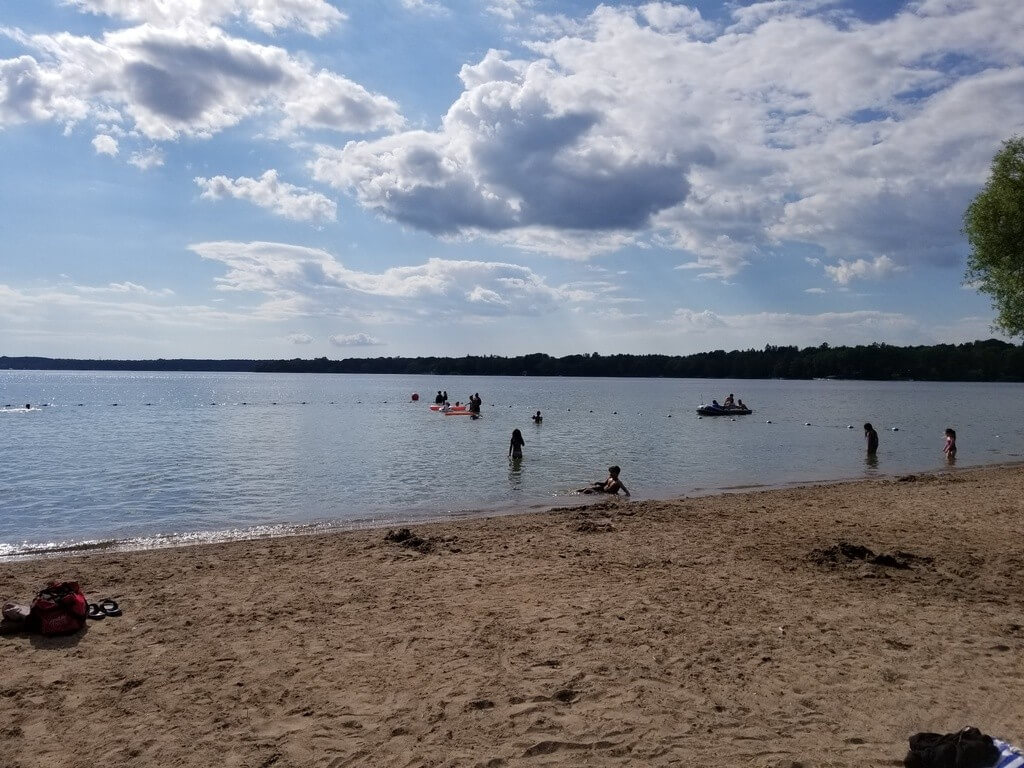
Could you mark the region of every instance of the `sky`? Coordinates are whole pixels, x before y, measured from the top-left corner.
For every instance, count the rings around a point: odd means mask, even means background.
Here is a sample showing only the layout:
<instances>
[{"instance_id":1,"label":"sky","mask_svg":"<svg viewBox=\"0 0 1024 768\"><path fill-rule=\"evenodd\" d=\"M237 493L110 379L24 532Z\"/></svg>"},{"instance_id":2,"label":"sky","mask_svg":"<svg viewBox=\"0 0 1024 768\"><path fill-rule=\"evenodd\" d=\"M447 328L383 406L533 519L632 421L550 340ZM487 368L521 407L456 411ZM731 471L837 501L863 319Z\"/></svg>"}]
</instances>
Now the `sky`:
<instances>
[{"instance_id":1,"label":"sky","mask_svg":"<svg viewBox=\"0 0 1024 768\"><path fill-rule=\"evenodd\" d=\"M521 0L0 0L0 354L86 358L285 358L550 353L685 353L780 344L923 344L991 338L994 313L988 298L964 283L963 210L984 183L1000 142L1024 131L1024 5L1020 0L769 0L765 2L609 3Z\"/></svg>"}]
</instances>

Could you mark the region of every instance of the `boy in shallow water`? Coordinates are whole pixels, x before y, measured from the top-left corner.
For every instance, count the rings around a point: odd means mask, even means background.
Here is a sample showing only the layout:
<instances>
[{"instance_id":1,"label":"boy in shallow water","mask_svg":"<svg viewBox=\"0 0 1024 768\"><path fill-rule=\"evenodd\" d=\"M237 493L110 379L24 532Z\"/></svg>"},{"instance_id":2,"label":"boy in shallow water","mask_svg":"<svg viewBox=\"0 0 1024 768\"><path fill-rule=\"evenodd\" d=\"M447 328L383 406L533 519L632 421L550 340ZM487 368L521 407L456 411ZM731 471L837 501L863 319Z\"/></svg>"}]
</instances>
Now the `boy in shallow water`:
<instances>
[{"instance_id":1,"label":"boy in shallow water","mask_svg":"<svg viewBox=\"0 0 1024 768\"><path fill-rule=\"evenodd\" d=\"M617 495L621 489L627 497L631 494L619 478L620 468L617 464L608 468L609 476L604 482L596 482L589 486L578 491L580 493L590 494L593 493L607 493Z\"/></svg>"}]
</instances>

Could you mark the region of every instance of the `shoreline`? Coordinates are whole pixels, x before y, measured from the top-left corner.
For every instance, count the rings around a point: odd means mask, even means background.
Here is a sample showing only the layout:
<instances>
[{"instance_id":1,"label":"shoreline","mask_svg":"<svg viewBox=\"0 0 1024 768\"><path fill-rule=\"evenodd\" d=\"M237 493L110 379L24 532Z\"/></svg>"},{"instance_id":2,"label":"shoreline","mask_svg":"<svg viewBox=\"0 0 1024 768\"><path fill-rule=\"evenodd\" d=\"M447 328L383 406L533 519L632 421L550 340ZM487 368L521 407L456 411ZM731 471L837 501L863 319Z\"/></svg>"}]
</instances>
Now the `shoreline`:
<instances>
[{"instance_id":1,"label":"shoreline","mask_svg":"<svg viewBox=\"0 0 1024 768\"><path fill-rule=\"evenodd\" d=\"M1024 535L1024 471L1018 465L694 497L668 501L599 501L542 512L415 525L405 542L388 541L380 528L133 552L94 552L0 564L1 599L30 598L49 577L79 578L89 598L114 597L125 611L70 639L0 636L8 668L0 688L0 720L17 768L51 765L312 766L752 765L756 768L790 768L794 764L847 768L898 762L912 732L955 730L969 724L1020 746L1024 706L1016 692L1024 683L1024 555L1014 546ZM870 548L878 561L846 557L843 543Z\"/></svg>"},{"instance_id":2,"label":"shoreline","mask_svg":"<svg viewBox=\"0 0 1024 768\"><path fill-rule=\"evenodd\" d=\"M452 511L437 516L409 517L398 516L387 521L330 519L296 523L264 524L241 529L201 530L151 534L147 536L56 542L56 546L46 548L42 543L29 543L24 551L0 554L0 564L96 553L115 552L130 553L194 547L225 543L268 540L301 536L331 535L364 530L382 530L398 527L418 527L464 521L552 513L569 506L598 504L609 500L603 497L571 494L564 499L550 503L518 504L498 507ZM817 480L799 480L776 483L759 483L709 488L695 488L684 494L671 494L637 498L620 497L622 502L684 502L689 499L772 490L835 485L896 478L910 472L894 472L855 477L840 477ZM1024 467L1024 461L1005 461L979 465L953 466L911 472L916 475L937 475L983 469Z\"/></svg>"}]
</instances>

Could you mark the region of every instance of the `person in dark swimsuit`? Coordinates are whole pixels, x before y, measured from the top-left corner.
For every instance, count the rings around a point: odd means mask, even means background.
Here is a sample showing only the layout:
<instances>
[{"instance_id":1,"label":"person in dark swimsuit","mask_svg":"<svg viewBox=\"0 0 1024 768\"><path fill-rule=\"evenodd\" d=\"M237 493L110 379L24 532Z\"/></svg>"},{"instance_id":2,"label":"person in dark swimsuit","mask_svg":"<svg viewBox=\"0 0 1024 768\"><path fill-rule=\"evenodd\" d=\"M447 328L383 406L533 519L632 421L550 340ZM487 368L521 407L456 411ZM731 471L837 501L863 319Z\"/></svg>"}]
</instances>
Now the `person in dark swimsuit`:
<instances>
[{"instance_id":1,"label":"person in dark swimsuit","mask_svg":"<svg viewBox=\"0 0 1024 768\"><path fill-rule=\"evenodd\" d=\"M867 452L869 455L873 455L877 453L879 442L878 435L871 424L872 423L864 423L864 430L867 446Z\"/></svg>"},{"instance_id":2,"label":"person in dark swimsuit","mask_svg":"<svg viewBox=\"0 0 1024 768\"><path fill-rule=\"evenodd\" d=\"M509 456L513 459L521 459L523 455L522 449L525 444L525 442L519 429L514 429L511 437L509 451Z\"/></svg>"}]
</instances>

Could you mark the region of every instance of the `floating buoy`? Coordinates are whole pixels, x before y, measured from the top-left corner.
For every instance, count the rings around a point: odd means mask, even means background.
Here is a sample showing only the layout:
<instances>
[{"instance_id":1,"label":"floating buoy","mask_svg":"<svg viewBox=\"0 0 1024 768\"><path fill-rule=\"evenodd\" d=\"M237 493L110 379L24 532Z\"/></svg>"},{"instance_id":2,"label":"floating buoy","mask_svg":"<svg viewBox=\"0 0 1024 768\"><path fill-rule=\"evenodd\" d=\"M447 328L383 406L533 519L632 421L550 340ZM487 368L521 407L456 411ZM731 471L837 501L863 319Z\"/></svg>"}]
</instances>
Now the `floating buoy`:
<instances>
[{"instance_id":1,"label":"floating buoy","mask_svg":"<svg viewBox=\"0 0 1024 768\"><path fill-rule=\"evenodd\" d=\"M733 422L734 422L737 420L734 418L729 419Z\"/></svg>"},{"instance_id":2,"label":"floating buoy","mask_svg":"<svg viewBox=\"0 0 1024 768\"><path fill-rule=\"evenodd\" d=\"M897 427L892 427L891 431L895 432L900 430L899 429L898 427Z\"/></svg>"},{"instance_id":3,"label":"floating buoy","mask_svg":"<svg viewBox=\"0 0 1024 768\"><path fill-rule=\"evenodd\" d=\"M772 424L772 421L770 420L766 420L765 424Z\"/></svg>"},{"instance_id":4,"label":"floating buoy","mask_svg":"<svg viewBox=\"0 0 1024 768\"><path fill-rule=\"evenodd\" d=\"M419 400L419 396L418 393L413 392L411 396L411 400L414 402Z\"/></svg>"},{"instance_id":5,"label":"floating buoy","mask_svg":"<svg viewBox=\"0 0 1024 768\"><path fill-rule=\"evenodd\" d=\"M804 426L811 426L811 423L809 422L805 422Z\"/></svg>"},{"instance_id":6,"label":"floating buoy","mask_svg":"<svg viewBox=\"0 0 1024 768\"><path fill-rule=\"evenodd\" d=\"M668 416L666 417L671 418L672 416L672 414L668 414Z\"/></svg>"},{"instance_id":7,"label":"floating buoy","mask_svg":"<svg viewBox=\"0 0 1024 768\"><path fill-rule=\"evenodd\" d=\"M617 411L615 411L614 410L613 415L617 415Z\"/></svg>"}]
</instances>

